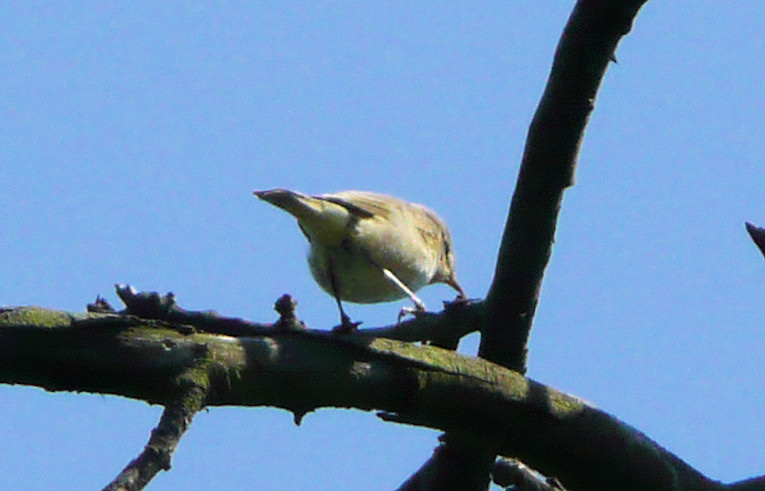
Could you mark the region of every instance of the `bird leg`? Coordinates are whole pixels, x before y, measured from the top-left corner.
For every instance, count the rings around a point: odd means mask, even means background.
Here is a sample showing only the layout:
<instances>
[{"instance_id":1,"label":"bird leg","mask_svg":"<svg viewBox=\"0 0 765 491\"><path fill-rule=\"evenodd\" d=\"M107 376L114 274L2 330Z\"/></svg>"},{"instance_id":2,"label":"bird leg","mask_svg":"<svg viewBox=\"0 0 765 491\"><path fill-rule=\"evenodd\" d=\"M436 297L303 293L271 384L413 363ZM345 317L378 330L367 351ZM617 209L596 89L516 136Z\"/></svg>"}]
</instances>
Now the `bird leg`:
<instances>
[{"instance_id":1,"label":"bird leg","mask_svg":"<svg viewBox=\"0 0 765 491\"><path fill-rule=\"evenodd\" d=\"M332 332L336 334L350 334L356 331L362 322L353 322L349 316L344 311L339 293L339 287L336 276L333 272L331 261L328 268L333 294L340 312L341 324L332 328Z\"/></svg>"},{"instance_id":2,"label":"bird leg","mask_svg":"<svg viewBox=\"0 0 765 491\"><path fill-rule=\"evenodd\" d=\"M332 332L336 334L350 334L354 332L359 328L357 327L363 323L361 322L353 322L349 316L345 313L339 296L335 295L335 298L340 312L341 320L341 324L332 328Z\"/></svg>"},{"instance_id":3,"label":"bird leg","mask_svg":"<svg viewBox=\"0 0 765 491\"><path fill-rule=\"evenodd\" d=\"M414 307L405 307L400 310L397 322L400 323L403 317L409 314L415 315L426 311L425 305L420 298L416 296L414 292L410 289L388 269L382 268L383 274L387 278L408 295L410 299L414 302Z\"/></svg>"},{"instance_id":4,"label":"bird leg","mask_svg":"<svg viewBox=\"0 0 765 491\"><path fill-rule=\"evenodd\" d=\"M403 291L413 301L415 305L414 309L418 311L425 311L426 308L422 300L417 297L414 292L410 289L388 269L383 268L382 270L385 277L387 278Z\"/></svg>"}]
</instances>

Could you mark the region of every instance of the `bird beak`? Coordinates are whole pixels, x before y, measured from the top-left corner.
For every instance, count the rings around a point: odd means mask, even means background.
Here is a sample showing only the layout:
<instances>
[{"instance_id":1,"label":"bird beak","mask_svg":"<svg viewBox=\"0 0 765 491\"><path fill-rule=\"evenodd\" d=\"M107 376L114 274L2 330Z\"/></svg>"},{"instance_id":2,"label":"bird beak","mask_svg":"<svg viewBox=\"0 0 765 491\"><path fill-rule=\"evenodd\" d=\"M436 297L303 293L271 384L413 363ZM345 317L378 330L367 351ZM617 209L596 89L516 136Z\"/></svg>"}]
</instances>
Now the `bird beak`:
<instances>
[{"instance_id":1,"label":"bird beak","mask_svg":"<svg viewBox=\"0 0 765 491\"><path fill-rule=\"evenodd\" d=\"M446 284L450 286L458 292L458 298L464 299L468 298L461 286L457 281L454 273L453 272L445 282Z\"/></svg>"}]
</instances>

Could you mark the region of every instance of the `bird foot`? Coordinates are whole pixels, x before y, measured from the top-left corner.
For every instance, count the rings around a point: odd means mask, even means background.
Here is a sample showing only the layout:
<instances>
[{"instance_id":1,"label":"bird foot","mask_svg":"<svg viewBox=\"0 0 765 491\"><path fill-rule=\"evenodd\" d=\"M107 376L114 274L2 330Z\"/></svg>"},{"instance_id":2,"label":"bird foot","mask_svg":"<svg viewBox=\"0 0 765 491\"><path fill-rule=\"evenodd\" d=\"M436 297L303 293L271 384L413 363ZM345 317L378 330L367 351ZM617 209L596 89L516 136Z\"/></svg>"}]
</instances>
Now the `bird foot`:
<instances>
[{"instance_id":1,"label":"bird foot","mask_svg":"<svg viewBox=\"0 0 765 491\"><path fill-rule=\"evenodd\" d=\"M425 308L424 304L420 303L415 305L412 307L403 307L399 312L397 320L397 324L400 324L403 318L409 315L416 317L423 314L427 313L427 309Z\"/></svg>"},{"instance_id":2,"label":"bird foot","mask_svg":"<svg viewBox=\"0 0 765 491\"><path fill-rule=\"evenodd\" d=\"M443 301L444 307L447 308L451 306L468 304L477 299L471 299L462 294L458 294L454 300L448 301Z\"/></svg>"},{"instance_id":3,"label":"bird foot","mask_svg":"<svg viewBox=\"0 0 765 491\"><path fill-rule=\"evenodd\" d=\"M333 327L331 331L334 334L343 335L348 334L352 334L358 330L358 326L362 324L362 321L357 322L353 322L347 315L343 314L341 317L341 324Z\"/></svg>"}]
</instances>

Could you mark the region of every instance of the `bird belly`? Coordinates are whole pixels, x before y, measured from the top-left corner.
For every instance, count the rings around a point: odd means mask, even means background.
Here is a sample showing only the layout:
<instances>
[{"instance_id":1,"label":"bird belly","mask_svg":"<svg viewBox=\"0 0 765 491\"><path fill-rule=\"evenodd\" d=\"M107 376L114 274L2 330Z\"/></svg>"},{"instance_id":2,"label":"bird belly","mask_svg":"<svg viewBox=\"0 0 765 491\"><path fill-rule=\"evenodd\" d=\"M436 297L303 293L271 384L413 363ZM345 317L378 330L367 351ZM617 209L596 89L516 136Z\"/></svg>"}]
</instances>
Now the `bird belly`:
<instances>
[{"instance_id":1,"label":"bird belly","mask_svg":"<svg viewBox=\"0 0 765 491\"><path fill-rule=\"evenodd\" d=\"M333 286L333 277L338 296L341 300L357 303L373 303L393 301L407 297L407 294L384 275L382 268L387 268L392 272L414 292L427 284L432 275L431 271L418 268L416 264L399 261L395 264L376 264L364 255L350 251L342 246L330 247L312 244L308 259L309 266L315 280L321 288L331 295L335 294Z\"/></svg>"}]
</instances>

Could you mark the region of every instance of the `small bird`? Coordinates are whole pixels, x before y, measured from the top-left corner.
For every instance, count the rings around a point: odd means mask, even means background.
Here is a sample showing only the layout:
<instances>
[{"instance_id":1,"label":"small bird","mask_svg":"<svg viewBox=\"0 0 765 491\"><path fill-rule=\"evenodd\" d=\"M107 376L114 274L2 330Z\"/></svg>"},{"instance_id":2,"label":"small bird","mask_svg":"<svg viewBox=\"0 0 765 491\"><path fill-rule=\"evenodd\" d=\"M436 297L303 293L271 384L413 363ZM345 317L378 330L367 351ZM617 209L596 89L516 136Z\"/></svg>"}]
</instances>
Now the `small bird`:
<instances>
[{"instance_id":1,"label":"small bird","mask_svg":"<svg viewBox=\"0 0 765 491\"><path fill-rule=\"evenodd\" d=\"M360 323L353 323L343 310L342 301L358 303L373 303L394 301L408 296L414 303L414 309L405 309L401 312L425 312L425 306L414 292L426 285L440 282L450 286L458 292L457 300L465 299L465 293L456 278L454 255L449 231L446 225L435 213L424 206L379 193L356 191L348 191L312 196L284 189L254 191L256 196L293 215L310 244L308 262L312 275L321 288L336 299L342 322L335 330L352 333Z\"/></svg>"}]
</instances>

